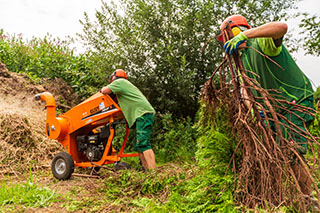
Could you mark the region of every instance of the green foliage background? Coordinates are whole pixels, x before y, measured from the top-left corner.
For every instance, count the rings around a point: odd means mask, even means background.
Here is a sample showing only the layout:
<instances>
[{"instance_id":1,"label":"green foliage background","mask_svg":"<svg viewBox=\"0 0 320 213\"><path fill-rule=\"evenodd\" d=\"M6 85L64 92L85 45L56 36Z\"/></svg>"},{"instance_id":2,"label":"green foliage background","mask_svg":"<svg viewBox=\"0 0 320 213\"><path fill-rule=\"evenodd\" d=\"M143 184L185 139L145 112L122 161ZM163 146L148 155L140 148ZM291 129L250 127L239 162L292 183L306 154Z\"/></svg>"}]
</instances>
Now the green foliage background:
<instances>
[{"instance_id":1,"label":"green foliage background","mask_svg":"<svg viewBox=\"0 0 320 213\"><path fill-rule=\"evenodd\" d=\"M300 34L304 35L303 36L303 43L307 54L315 55L316 56L320 56L320 17L319 17L315 15L304 14L304 18L302 20L301 24L299 25L303 30Z\"/></svg>"},{"instance_id":2,"label":"green foliage background","mask_svg":"<svg viewBox=\"0 0 320 213\"><path fill-rule=\"evenodd\" d=\"M109 1L102 1L102 6L96 13L95 19L90 21L86 14L82 20L83 32L80 37L91 50L80 55L68 47L71 41L62 41L49 35L43 38L34 38L28 41L19 36L5 34L4 30L0 30L0 61L8 66L9 71L28 74L32 80L40 82L42 78L63 78L83 100L98 91L102 86L107 84L108 76L117 68L125 69L128 73L130 81L139 87L157 110L157 118L153 129L152 142L157 159L157 163L161 165L172 161L186 168L181 174L162 174L162 176L138 174L122 173L120 179L111 179L106 182L106 197L116 200L117 193L122 193L119 188L131 185L141 188L142 195L127 202L136 207L143 207L146 212L180 212L241 211L235 207L232 193L235 186L233 173L227 169L237 141L230 125L225 122L227 114L222 108L216 114L219 118L215 122L205 115L203 105L198 101L201 85L205 82L222 60L222 50L217 42L207 40L214 36L225 17L238 13L245 15L250 25L255 26L266 22L289 18L287 11L295 7L296 0L275 0L259 1L253 0L223 1L207 0L203 1L183 0L121 0L119 5ZM308 33L318 32L316 17L303 21ZM306 47L312 52L316 54L320 44L309 42ZM319 115L311 128L313 133L319 136ZM160 202L150 195L160 195L168 192L166 199ZM236 153L236 163L241 153ZM128 189L124 194L133 193ZM143 185L138 184L144 179ZM205 45L206 49L200 49Z\"/></svg>"},{"instance_id":3,"label":"green foliage background","mask_svg":"<svg viewBox=\"0 0 320 213\"><path fill-rule=\"evenodd\" d=\"M80 36L86 44L90 45L97 65L110 74L114 69L121 67L127 71L131 80L137 85L143 85L141 89L153 105L157 111L163 114L169 112L175 117L194 117L199 107L197 100L201 86L222 60L221 48L217 42L211 42L204 50L200 50L209 39L213 37L218 30L221 22L228 16L236 13L245 14L252 27L266 22L288 17L287 10L294 8L295 0L276 0L261 1L249 0L227 1L207 0L203 1L183 0L179 1L173 0L119 0L118 3L104 1L101 9L97 10L95 19L90 20L87 14L82 21L84 33Z\"/></svg>"},{"instance_id":4,"label":"green foliage background","mask_svg":"<svg viewBox=\"0 0 320 213\"><path fill-rule=\"evenodd\" d=\"M0 30L0 61L6 65L9 71L14 72L27 74L34 81L39 82L41 78L50 78L48 79L60 78L67 82L78 94L80 97L85 98L97 92L105 82L104 76L101 72L94 70L91 59L89 54L75 54L74 50L69 47L72 41L61 40L58 38L52 38L52 36L48 35L43 38L34 38L30 40L25 40L20 36L12 35L8 35L2 30Z\"/></svg>"}]
</instances>

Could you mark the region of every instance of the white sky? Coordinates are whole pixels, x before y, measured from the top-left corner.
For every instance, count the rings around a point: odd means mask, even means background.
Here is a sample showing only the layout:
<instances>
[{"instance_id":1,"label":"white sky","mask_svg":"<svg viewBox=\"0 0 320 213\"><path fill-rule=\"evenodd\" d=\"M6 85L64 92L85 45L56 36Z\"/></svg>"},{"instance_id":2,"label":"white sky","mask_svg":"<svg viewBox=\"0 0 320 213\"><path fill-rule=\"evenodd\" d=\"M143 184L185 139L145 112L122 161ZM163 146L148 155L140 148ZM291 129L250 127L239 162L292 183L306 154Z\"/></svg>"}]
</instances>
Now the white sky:
<instances>
[{"instance_id":1,"label":"white sky","mask_svg":"<svg viewBox=\"0 0 320 213\"><path fill-rule=\"evenodd\" d=\"M48 33L55 37L59 37L62 39L68 36L76 37L76 33L82 33L82 26L79 22L80 18L82 21L84 12L88 13L89 17L93 17L95 13L95 10L100 10L101 4L101 0L0 0L0 28L4 29L5 33L11 34L22 34L23 38L31 39L33 36L42 38ZM303 51L301 51L293 55L297 59L297 63L315 85L315 87L320 86L320 58L312 56L305 56ZM306 12L320 16L320 0L302 0L298 5L299 11ZM299 22L298 20L292 20L288 22L289 30L293 30L293 33L297 33L299 28L298 26Z\"/></svg>"}]
</instances>

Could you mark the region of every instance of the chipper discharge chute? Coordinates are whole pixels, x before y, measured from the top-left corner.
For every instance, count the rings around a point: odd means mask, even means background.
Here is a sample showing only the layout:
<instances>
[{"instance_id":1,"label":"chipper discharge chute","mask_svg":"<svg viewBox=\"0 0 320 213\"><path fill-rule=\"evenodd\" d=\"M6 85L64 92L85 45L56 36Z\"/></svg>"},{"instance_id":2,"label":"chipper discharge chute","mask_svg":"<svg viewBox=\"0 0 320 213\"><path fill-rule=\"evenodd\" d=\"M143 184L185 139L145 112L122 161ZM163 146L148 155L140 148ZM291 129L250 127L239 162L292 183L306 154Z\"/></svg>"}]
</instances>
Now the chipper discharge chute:
<instances>
[{"instance_id":1,"label":"chipper discharge chute","mask_svg":"<svg viewBox=\"0 0 320 213\"><path fill-rule=\"evenodd\" d=\"M46 103L45 107L47 111L47 116L45 128L46 135L51 139L57 140L62 144L66 151L58 153L53 159L51 166L52 172L55 178L64 180L69 179L74 171L74 167L93 168L97 170L104 165L109 164L114 164L116 169L122 167L129 168L129 165L124 162L120 162L121 158L126 157L137 157L138 153L127 154L123 152L129 135L129 128L126 124L126 133L121 147L119 152L112 148L112 143L115 133L116 124L121 124L126 123L122 112L120 108L112 98L108 95L104 95L97 93L65 113L56 117L56 106L54 97L48 91L35 96L35 100L40 100Z\"/></svg>"}]
</instances>

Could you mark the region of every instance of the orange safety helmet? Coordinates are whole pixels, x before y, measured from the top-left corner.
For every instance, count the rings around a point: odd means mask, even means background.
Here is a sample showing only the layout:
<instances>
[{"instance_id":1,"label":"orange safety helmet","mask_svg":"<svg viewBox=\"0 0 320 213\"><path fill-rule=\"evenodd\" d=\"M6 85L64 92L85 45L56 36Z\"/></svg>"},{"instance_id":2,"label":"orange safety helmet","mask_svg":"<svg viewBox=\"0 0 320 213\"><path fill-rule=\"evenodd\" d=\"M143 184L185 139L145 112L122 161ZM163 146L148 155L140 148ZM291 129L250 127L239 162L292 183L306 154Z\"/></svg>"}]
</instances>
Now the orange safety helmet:
<instances>
[{"instance_id":1,"label":"orange safety helmet","mask_svg":"<svg viewBox=\"0 0 320 213\"><path fill-rule=\"evenodd\" d=\"M249 24L247 22L245 18L241 15L234 15L227 17L222 23L220 27L221 29L223 22L224 24L227 20L228 21L231 28L236 27L240 27L241 31L242 30L244 29L240 26L246 27L245 28L249 29L251 28ZM223 42L222 34L218 37L218 41ZM221 31L219 32L221 33Z\"/></svg>"},{"instance_id":2,"label":"orange safety helmet","mask_svg":"<svg viewBox=\"0 0 320 213\"><path fill-rule=\"evenodd\" d=\"M250 28L250 27L245 18L241 15L233 15L228 17L222 22L228 21L230 25L231 28L235 26L244 26L248 28L249 30Z\"/></svg>"},{"instance_id":3,"label":"orange safety helmet","mask_svg":"<svg viewBox=\"0 0 320 213\"><path fill-rule=\"evenodd\" d=\"M118 69L114 71L110 77L110 83L111 83L115 80L119 78L123 78L127 79L127 76L125 71L121 69Z\"/></svg>"}]
</instances>

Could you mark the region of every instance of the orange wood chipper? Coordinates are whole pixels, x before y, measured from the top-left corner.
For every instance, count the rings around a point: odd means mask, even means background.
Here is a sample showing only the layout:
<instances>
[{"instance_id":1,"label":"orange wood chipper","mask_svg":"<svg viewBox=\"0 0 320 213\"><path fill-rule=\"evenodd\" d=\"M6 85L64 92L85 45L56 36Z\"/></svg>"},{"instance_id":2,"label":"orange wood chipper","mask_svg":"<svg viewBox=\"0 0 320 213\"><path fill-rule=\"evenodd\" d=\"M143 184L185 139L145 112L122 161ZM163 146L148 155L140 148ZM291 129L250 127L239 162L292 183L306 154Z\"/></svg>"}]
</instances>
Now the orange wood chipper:
<instances>
[{"instance_id":1,"label":"orange wood chipper","mask_svg":"<svg viewBox=\"0 0 320 213\"><path fill-rule=\"evenodd\" d=\"M65 113L56 117L56 105L54 97L48 91L35 96L35 100L40 100L46 103L45 107L47 111L47 115L45 127L46 135L51 139L58 140L63 146L67 152L60 152L52 159L51 169L55 178L63 180L69 179L74 171L74 167L90 168L98 170L104 165L109 164L114 164L115 169L126 168L130 167L127 163L119 161L124 157L138 157L138 153L124 153L124 149L129 135L129 129L127 123L126 126L126 133L121 147L118 153L112 146L112 142L114 138L116 124L122 123L126 123L122 112L120 107L116 103L110 96L97 93Z\"/></svg>"}]
</instances>

